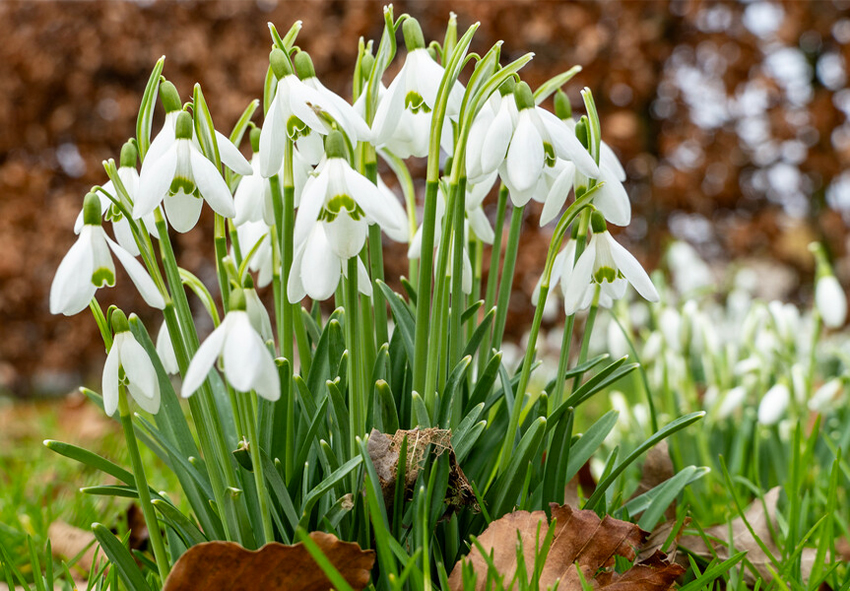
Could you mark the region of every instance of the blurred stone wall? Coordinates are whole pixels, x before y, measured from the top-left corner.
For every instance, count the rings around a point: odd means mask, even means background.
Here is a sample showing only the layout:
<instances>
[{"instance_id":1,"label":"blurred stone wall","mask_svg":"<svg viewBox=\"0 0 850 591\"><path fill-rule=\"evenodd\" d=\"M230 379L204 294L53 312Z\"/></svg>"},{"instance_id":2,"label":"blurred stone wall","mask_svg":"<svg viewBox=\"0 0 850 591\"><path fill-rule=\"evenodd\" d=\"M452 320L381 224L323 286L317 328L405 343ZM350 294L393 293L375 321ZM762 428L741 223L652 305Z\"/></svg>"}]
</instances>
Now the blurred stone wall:
<instances>
[{"instance_id":1,"label":"blurred stone wall","mask_svg":"<svg viewBox=\"0 0 850 591\"><path fill-rule=\"evenodd\" d=\"M533 50L537 57L521 74L533 86L577 63L585 68L568 87L575 109L581 111L580 88L590 86L600 109L604 136L626 164L636 220L620 237L650 268L658 263L670 235L688 240L717 264L741 256L773 258L788 266L804 287L812 273L805 246L810 239L823 239L837 258L842 279L850 277L844 256L850 197L850 123L850 92L846 88L850 32L847 2L729 2L673 1L539 2L494 0L486 2L395 2L395 13L409 12L421 20L427 38L441 39L450 9L456 11L460 28L481 21L472 49L481 53L501 38L505 60ZM123 142L133 133L139 101L154 61L166 54L165 74L187 99L196 81L202 85L218 128L229 129L250 100L261 96L270 45L267 21L285 31L295 19L305 23L297 44L311 53L321 80L347 97L358 37L378 40L382 31L381 2L315 0L307 2L0 2L0 296L0 392L60 391L99 374L105 354L93 320L85 312L72 319L50 317L46 299L56 266L75 239L71 228L87 189L106 180L100 162L117 156ZM537 230L537 211L526 220L516 282L523 292L512 298L511 326L520 331L531 315L527 296L537 279L551 230ZM212 278L208 228L175 238L181 263L204 279ZM133 293L120 269L117 288L99 292L99 299L152 319L153 315ZM387 258L389 277L404 272L404 248L397 248ZM807 298L806 288L782 295Z\"/></svg>"}]
</instances>

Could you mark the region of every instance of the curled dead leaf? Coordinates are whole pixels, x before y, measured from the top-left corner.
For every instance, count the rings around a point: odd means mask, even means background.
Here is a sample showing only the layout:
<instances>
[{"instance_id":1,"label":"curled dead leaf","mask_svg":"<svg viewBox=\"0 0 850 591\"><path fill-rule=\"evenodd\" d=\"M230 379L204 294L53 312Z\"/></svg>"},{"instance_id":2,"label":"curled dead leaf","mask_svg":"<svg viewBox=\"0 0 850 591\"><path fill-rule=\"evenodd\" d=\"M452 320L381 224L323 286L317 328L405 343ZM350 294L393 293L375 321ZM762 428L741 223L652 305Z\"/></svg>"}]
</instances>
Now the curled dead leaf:
<instances>
[{"instance_id":1,"label":"curled dead leaf","mask_svg":"<svg viewBox=\"0 0 850 591\"><path fill-rule=\"evenodd\" d=\"M451 431L446 429L432 428L421 429L417 428L412 430L398 430L394 435L384 434L374 428L370 434L368 444L368 452L379 478L386 507L391 508L394 499L402 442L408 438L405 468L405 490L407 495L411 494L421 468L426 459L426 453L430 446L432 456L436 458L445 453L449 453L450 470L446 501L450 511L467 505L477 511L478 507L473 490L457 461L451 443Z\"/></svg>"},{"instance_id":2,"label":"curled dead leaf","mask_svg":"<svg viewBox=\"0 0 850 591\"><path fill-rule=\"evenodd\" d=\"M678 565L672 564L662 552L656 551L648 558L635 564L622 574L613 569L617 555L632 561L648 534L635 525L608 517L601 519L591 510L573 510L569 505L559 506L553 503L550 514L556 521L552 543L541 572L539 587L544 590L559 582L558 588L567 591L581 591L582 586L577 567L587 582L597 589L626 589L659 591L669 589L685 570ZM478 539L485 553L492 553L496 568L505 581L511 581L517 572L517 534L522 539L526 571L531 572L535 557L535 549L541 546L549 525L544 511L529 512L517 510L492 523ZM459 591L462 587L462 563L468 560L477 574L476 590L484 590L486 583L488 566L476 545L467 557L456 563L449 580L450 590Z\"/></svg>"},{"instance_id":3,"label":"curled dead leaf","mask_svg":"<svg viewBox=\"0 0 850 591\"><path fill-rule=\"evenodd\" d=\"M193 546L176 562L163 587L163 591L246 591L250 590L277 591L326 591L333 586L312 558L303 543L289 545L270 543L255 551L249 551L235 543L214 541ZM321 532L310 532L310 536L353 589L361 590L369 584L371 569L375 561L374 550L363 551L356 543L340 541L336 536Z\"/></svg>"}]
</instances>

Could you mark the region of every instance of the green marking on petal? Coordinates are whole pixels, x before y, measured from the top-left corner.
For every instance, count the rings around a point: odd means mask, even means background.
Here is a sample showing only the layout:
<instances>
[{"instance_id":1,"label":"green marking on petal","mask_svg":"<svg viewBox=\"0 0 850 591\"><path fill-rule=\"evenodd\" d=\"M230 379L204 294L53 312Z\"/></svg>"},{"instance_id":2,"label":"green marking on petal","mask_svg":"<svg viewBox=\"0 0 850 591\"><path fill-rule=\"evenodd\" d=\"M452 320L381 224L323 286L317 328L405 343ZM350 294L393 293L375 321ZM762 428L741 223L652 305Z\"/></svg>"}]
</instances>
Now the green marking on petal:
<instances>
[{"instance_id":1,"label":"green marking on petal","mask_svg":"<svg viewBox=\"0 0 850 591\"><path fill-rule=\"evenodd\" d=\"M545 158L545 162L546 166L551 167L555 166L556 159L554 149L551 143L547 142L543 143Z\"/></svg>"},{"instance_id":2,"label":"green marking on petal","mask_svg":"<svg viewBox=\"0 0 850 591\"><path fill-rule=\"evenodd\" d=\"M420 112L427 114L431 112L431 108L429 108L420 94L414 91L409 91L405 97L405 108L416 114Z\"/></svg>"},{"instance_id":3,"label":"green marking on petal","mask_svg":"<svg viewBox=\"0 0 850 591\"><path fill-rule=\"evenodd\" d=\"M290 139L294 141L301 137L305 137L310 134L310 129L304 122L294 115L291 115L286 124L287 134Z\"/></svg>"},{"instance_id":4,"label":"green marking on petal","mask_svg":"<svg viewBox=\"0 0 850 591\"><path fill-rule=\"evenodd\" d=\"M99 288L105 286L114 286L115 282L115 277L113 271L107 268L101 267L94 271L91 278L92 284Z\"/></svg>"},{"instance_id":5,"label":"green marking on petal","mask_svg":"<svg viewBox=\"0 0 850 591\"><path fill-rule=\"evenodd\" d=\"M611 267L603 266L596 270L593 277L595 282L600 284L604 282L613 283L617 279L618 275L618 270Z\"/></svg>"},{"instance_id":6,"label":"green marking on petal","mask_svg":"<svg viewBox=\"0 0 850 591\"><path fill-rule=\"evenodd\" d=\"M340 194L327 201L319 217L321 221L331 222L344 210L353 220L358 221L364 217L365 213L359 205L348 195L344 194Z\"/></svg>"},{"instance_id":7,"label":"green marking on petal","mask_svg":"<svg viewBox=\"0 0 850 591\"><path fill-rule=\"evenodd\" d=\"M172 195L182 192L186 194L197 194L197 189L193 180L185 177L175 176L169 188L169 193Z\"/></svg>"},{"instance_id":8,"label":"green marking on petal","mask_svg":"<svg viewBox=\"0 0 850 591\"><path fill-rule=\"evenodd\" d=\"M107 210L105 217L106 220L114 223L122 220L124 216L118 208L113 204Z\"/></svg>"}]
</instances>

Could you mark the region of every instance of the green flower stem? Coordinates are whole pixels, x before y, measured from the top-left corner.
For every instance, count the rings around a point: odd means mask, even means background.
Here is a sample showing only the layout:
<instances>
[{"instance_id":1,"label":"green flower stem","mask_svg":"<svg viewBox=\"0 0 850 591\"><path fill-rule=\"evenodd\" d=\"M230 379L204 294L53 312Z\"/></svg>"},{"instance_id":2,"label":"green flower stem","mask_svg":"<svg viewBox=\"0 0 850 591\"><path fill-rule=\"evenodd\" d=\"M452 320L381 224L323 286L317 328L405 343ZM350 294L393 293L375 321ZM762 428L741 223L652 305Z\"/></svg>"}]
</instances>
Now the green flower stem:
<instances>
[{"instance_id":1,"label":"green flower stem","mask_svg":"<svg viewBox=\"0 0 850 591\"><path fill-rule=\"evenodd\" d=\"M227 219L227 227L234 255L235 266L238 268L241 266L243 259L240 242L239 242L237 229L235 224L233 223L233 219Z\"/></svg>"},{"instance_id":2,"label":"green flower stem","mask_svg":"<svg viewBox=\"0 0 850 591\"><path fill-rule=\"evenodd\" d=\"M595 293L589 311L587 319L585 324L583 337L577 365L582 365L587 359L589 345L598 310L598 306L601 289L598 284L595 289ZM577 375L574 382L574 390L580 385L581 375Z\"/></svg>"},{"instance_id":3,"label":"green flower stem","mask_svg":"<svg viewBox=\"0 0 850 591\"><path fill-rule=\"evenodd\" d=\"M288 302L288 283L293 260L294 248L295 205L293 164L294 152L294 146L292 140L286 140L284 156L283 204L282 232L280 249L282 266L282 283L284 330L284 340L280 345L283 356L294 363L293 331L294 332L293 319L294 306Z\"/></svg>"},{"instance_id":4,"label":"green flower stem","mask_svg":"<svg viewBox=\"0 0 850 591\"><path fill-rule=\"evenodd\" d=\"M374 309L374 320L376 343L378 347L383 344L389 342L387 311L387 306L382 292L377 285L377 280L384 281L384 269L381 230L377 224L369 225L368 236L369 264L370 272L373 283L373 294L372 298ZM377 186L378 175L375 148L368 144L363 144L363 161L364 175Z\"/></svg>"},{"instance_id":5,"label":"green flower stem","mask_svg":"<svg viewBox=\"0 0 850 591\"><path fill-rule=\"evenodd\" d=\"M89 304L89 306L103 339L106 351L107 351L111 348L113 340L111 331L107 320L97 299L93 297Z\"/></svg>"},{"instance_id":6,"label":"green flower stem","mask_svg":"<svg viewBox=\"0 0 850 591\"><path fill-rule=\"evenodd\" d=\"M451 250L451 240L455 219L455 204L457 199L458 185L450 185L447 201L440 244L437 250L437 261L434 294L435 300L432 314L429 320L429 344L425 388L423 397L432 419L436 418L437 413L435 394L440 375L442 375L445 365L449 361L443 353L447 344L449 327L447 322L448 296L448 285L446 279L449 262L449 254Z\"/></svg>"},{"instance_id":7,"label":"green flower stem","mask_svg":"<svg viewBox=\"0 0 850 591\"><path fill-rule=\"evenodd\" d=\"M226 230L226 219L216 212L214 226L214 241L216 257L216 267L220 291L225 314L229 307L229 301L230 285L224 265L223 260L227 255Z\"/></svg>"},{"instance_id":8,"label":"green flower stem","mask_svg":"<svg viewBox=\"0 0 850 591\"><path fill-rule=\"evenodd\" d=\"M501 283L499 289L498 303L491 346L493 349L500 350L505 328L517 257L524 206L512 208L510 228L501 277Z\"/></svg>"},{"instance_id":9,"label":"green flower stem","mask_svg":"<svg viewBox=\"0 0 850 591\"><path fill-rule=\"evenodd\" d=\"M132 464L139 500L147 527L154 555L161 581L165 581L169 572L169 566L160 528L156 518L155 510L151 502L151 497L132 423L132 419L129 408L125 386L119 383L119 408L120 418Z\"/></svg>"},{"instance_id":10,"label":"green flower stem","mask_svg":"<svg viewBox=\"0 0 850 591\"><path fill-rule=\"evenodd\" d=\"M433 271L434 244L436 221L436 206L438 187L437 177L429 175L429 179L426 185L424 217L422 232L422 239L421 256L419 266L419 279L417 283L417 299L414 350L414 358L411 362L413 367L413 391L418 392L423 395L427 395L425 389L429 347L429 325L431 321L431 307Z\"/></svg>"},{"instance_id":11,"label":"green flower stem","mask_svg":"<svg viewBox=\"0 0 850 591\"><path fill-rule=\"evenodd\" d=\"M501 247L508 196L508 189L503 183L499 190L494 240L491 250L491 254L484 300L484 314L488 313L495 303L498 284L498 269L501 256ZM489 360L491 348L491 334L486 334L480 349L478 373L481 374Z\"/></svg>"},{"instance_id":12,"label":"green flower stem","mask_svg":"<svg viewBox=\"0 0 850 591\"><path fill-rule=\"evenodd\" d=\"M271 231L273 267L273 292L275 311L275 322L278 340L278 347L282 354L285 337L285 328L284 321L286 302L286 290L282 274L283 269L281 247L283 239L283 199L279 176L275 175L269 179L275 223Z\"/></svg>"},{"instance_id":13,"label":"green flower stem","mask_svg":"<svg viewBox=\"0 0 850 591\"><path fill-rule=\"evenodd\" d=\"M545 266L541 282L541 286L517 389L513 408L508 423L506 434L500 455L499 470L504 471L509 464L514 443L520 424L520 418L524 399L536 351L536 343L550 286L552 268L563 239L569 227L580 213L589 206L596 192L591 189L569 206L559 221L550 243ZM514 224L512 218L512 232ZM503 286L505 278L503 275ZM519 215L521 219L521 209Z\"/></svg>"},{"instance_id":14,"label":"green flower stem","mask_svg":"<svg viewBox=\"0 0 850 591\"><path fill-rule=\"evenodd\" d=\"M166 304L164 314L181 374L185 376L192 356L199 346L199 341L168 233L160 208L155 211L156 224L160 239L161 255L171 293L172 301ZM218 412L209 405L214 404L211 388L207 379L199 392L189 398L189 404L193 419L193 423L197 426L201 448L205 458L213 489L219 511L224 511L224 486L236 486L236 476L227 451L225 439L221 428ZM227 538L232 540L225 517L220 514Z\"/></svg>"},{"instance_id":15,"label":"green flower stem","mask_svg":"<svg viewBox=\"0 0 850 591\"><path fill-rule=\"evenodd\" d=\"M267 543L275 540L270 508L271 508L268 491L265 481L260 451L260 443L257 426L258 408L257 394L252 392L247 394L244 401L249 408L245 408L245 423L247 427L247 435L260 508L263 526L264 542Z\"/></svg>"},{"instance_id":16,"label":"green flower stem","mask_svg":"<svg viewBox=\"0 0 850 591\"><path fill-rule=\"evenodd\" d=\"M353 257L348 260L347 277L344 281L345 285L345 325L346 343L348 351L348 379L349 401L350 439L350 450L356 450L356 437L365 435L364 393L361 389L361 379L360 356L357 325L358 308L357 304L359 295L358 288L357 258Z\"/></svg>"},{"instance_id":17,"label":"green flower stem","mask_svg":"<svg viewBox=\"0 0 850 591\"><path fill-rule=\"evenodd\" d=\"M552 396L549 400L549 412L558 408L563 401L564 389L569 360L575 322L575 315L569 315L566 319L561 344L558 367L556 377L555 389Z\"/></svg>"},{"instance_id":18,"label":"green flower stem","mask_svg":"<svg viewBox=\"0 0 850 591\"><path fill-rule=\"evenodd\" d=\"M466 307L466 299L462 290L463 266L463 260L465 241L464 223L466 184L466 176L460 178L457 188L453 190L455 194L453 236L451 243L453 249L452 258L450 325L450 332L448 364L449 372L460 360L465 344L465 339L463 338L461 317Z\"/></svg>"}]
</instances>

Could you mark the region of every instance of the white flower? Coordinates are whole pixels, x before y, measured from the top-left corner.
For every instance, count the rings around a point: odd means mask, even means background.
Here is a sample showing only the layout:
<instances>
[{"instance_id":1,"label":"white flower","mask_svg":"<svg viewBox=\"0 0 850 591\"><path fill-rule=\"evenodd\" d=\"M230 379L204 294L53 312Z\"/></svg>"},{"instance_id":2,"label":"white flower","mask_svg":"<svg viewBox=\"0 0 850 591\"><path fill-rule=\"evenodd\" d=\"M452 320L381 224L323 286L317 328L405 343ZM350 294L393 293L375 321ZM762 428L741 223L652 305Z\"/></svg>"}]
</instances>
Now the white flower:
<instances>
[{"instance_id":1,"label":"white flower","mask_svg":"<svg viewBox=\"0 0 850 591\"><path fill-rule=\"evenodd\" d=\"M264 341L269 341L274 339L269 313L266 308L253 285L252 279L248 275L244 291L246 303L246 310L252 325Z\"/></svg>"},{"instance_id":2,"label":"white flower","mask_svg":"<svg viewBox=\"0 0 850 591\"><path fill-rule=\"evenodd\" d=\"M742 405L747 395L747 389L743 386L737 386L737 387L730 389L725 395L716 412L716 420L722 420L729 417L734 411Z\"/></svg>"},{"instance_id":3,"label":"white flower","mask_svg":"<svg viewBox=\"0 0 850 591\"><path fill-rule=\"evenodd\" d=\"M376 223L392 231L398 231L407 223L402 209L394 207L389 198L365 177L353 170L344 157L344 140L339 132L331 132L327 142L327 161L321 166L318 176L310 180L305 187L295 224L294 242L296 249L288 285L288 296L292 304L300 301L305 294L316 300L324 300L332 295L344 270L344 263L359 254L365 244L369 223ZM371 295L371 285L364 266L359 274L360 290Z\"/></svg>"},{"instance_id":4,"label":"white flower","mask_svg":"<svg viewBox=\"0 0 850 591\"><path fill-rule=\"evenodd\" d=\"M474 184L480 179L497 171L506 155L518 116L516 102L513 97L513 79L508 79L511 81L500 86L499 92L493 93L478 113L473 121L467 142L466 164L469 181Z\"/></svg>"},{"instance_id":5,"label":"white flower","mask_svg":"<svg viewBox=\"0 0 850 591\"><path fill-rule=\"evenodd\" d=\"M260 169L263 176L268 178L280 172L287 140L295 141L302 153L311 164L317 163L322 155L322 137L330 132L330 125L322 119L322 114L332 117L352 141L368 141L371 137L368 127L347 103L338 97L330 99L330 91L323 92L307 84L291 71L287 58L279 49L274 49L270 57L271 65L278 80L275 95L269 107L260 136ZM349 109L341 109L343 103Z\"/></svg>"},{"instance_id":6,"label":"white flower","mask_svg":"<svg viewBox=\"0 0 850 591\"><path fill-rule=\"evenodd\" d=\"M821 277L817 280L815 294L815 300L817 308L820 313L825 325L830 328L839 328L845 324L847 313L847 302L846 295L842 287L834 275L830 274Z\"/></svg>"},{"instance_id":7,"label":"white flower","mask_svg":"<svg viewBox=\"0 0 850 591\"><path fill-rule=\"evenodd\" d=\"M432 110L435 106L438 90L444 74L444 68L435 62L426 49L418 23L412 19L408 19L403 26L409 52L401 69L380 100L372 124L375 146L385 147L401 158L422 157L428 154ZM456 119L462 103L464 88L456 81L449 94L446 112L446 118ZM444 149L451 151L452 128L446 120L442 127L441 144Z\"/></svg>"},{"instance_id":8,"label":"white flower","mask_svg":"<svg viewBox=\"0 0 850 591\"><path fill-rule=\"evenodd\" d=\"M522 82L515 87L514 96L518 112L516 124L512 131L506 157L499 168L500 177L509 189L514 206L523 206L534 196L545 167L552 167L558 158L572 162L578 171L589 177L600 178L600 169L593 159L566 123L553 114L535 105L530 89L526 83ZM502 142L494 142L491 146L485 146L484 150L500 151ZM482 161L486 156L482 153Z\"/></svg>"},{"instance_id":9,"label":"white flower","mask_svg":"<svg viewBox=\"0 0 850 591\"><path fill-rule=\"evenodd\" d=\"M814 394L808 402L808 408L813 411L823 413L838 406L841 399L845 391L842 378L833 378L822 385Z\"/></svg>"},{"instance_id":10,"label":"white flower","mask_svg":"<svg viewBox=\"0 0 850 591\"><path fill-rule=\"evenodd\" d=\"M101 225L100 213L101 209L99 196L90 192L86 197L84 205L84 224L78 239L65 256L59 266L51 286L50 297L50 311L54 314L74 315L87 307L94 296L98 288L105 286L115 286L115 268L110 251L117 257L144 299L152 307L161 309L165 307L164 299L151 278L140 263L128 252L108 237Z\"/></svg>"},{"instance_id":11,"label":"white flower","mask_svg":"<svg viewBox=\"0 0 850 591\"><path fill-rule=\"evenodd\" d=\"M255 153L251 160L253 174L242 178L239 183L234 194L234 205L235 209L234 224L239 226L247 222L257 222L263 220L267 226L275 225L270 182L260 174L260 160L259 155Z\"/></svg>"},{"instance_id":12,"label":"white flower","mask_svg":"<svg viewBox=\"0 0 850 591\"><path fill-rule=\"evenodd\" d=\"M101 203L101 214L107 221L111 221L116 240L124 249L134 256L139 256L140 252L132 232L129 222L109 198L102 198ZM132 143L128 142L121 149L120 166L117 171L118 177L126 190L130 199L130 206L135 200L139 183L139 174L135 166L137 151ZM152 213L142 219L142 226L158 240L159 236ZM118 199L118 193L111 179L102 188L104 192ZM78 236L83 227L83 211L81 210L75 222L74 231Z\"/></svg>"},{"instance_id":13,"label":"white flower","mask_svg":"<svg viewBox=\"0 0 850 591\"><path fill-rule=\"evenodd\" d=\"M166 322L163 322L158 333L156 341L156 350L165 371L170 374L178 374L179 368L175 353Z\"/></svg>"},{"instance_id":14,"label":"white flower","mask_svg":"<svg viewBox=\"0 0 850 591\"><path fill-rule=\"evenodd\" d=\"M245 297L241 290L233 290L231 297L231 309L220 324L201 345L195 354L186 373L181 391L183 397L190 397L203 383L216 361L220 359L223 365L222 370L227 380L234 389L241 392L248 392L252 390L267 400L274 401L280 398L280 381L276 365L261 336L253 326L249 316L245 309Z\"/></svg>"},{"instance_id":15,"label":"white flower","mask_svg":"<svg viewBox=\"0 0 850 591\"><path fill-rule=\"evenodd\" d=\"M220 215L230 218L235 216L233 198L225 181L213 163L205 157L192 139L193 125L191 116L183 111L177 118L175 141L155 160L149 156L142 165L138 198L134 206L133 217L139 218L152 212L165 198L165 210L171 225L179 232L187 232L194 227L200 216L203 198ZM251 172L248 163L247 175Z\"/></svg>"},{"instance_id":16,"label":"white flower","mask_svg":"<svg viewBox=\"0 0 850 591\"><path fill-rule=\"evenodd\" d=\"M768 426L775 424L782 418L790 402L791 398L789 388L785 384L780 382L771 387L763 397L759 405L758 412L758 422L763 425Z\"/></svg>"},{"instance_id":17,"label":"white flower","mask_svg":"<svg viewBox=\"0 0 850 591\"><path fill-rule=\"evenodd\" d=\"M624 295L627 283L631 283L642 297L653 302L658 301L659 295L646 272L635 258L610 235L599 212L593 212L591 224L594 232L588 243L586 248L577 261L571 275L569 284L565 286L565 309L568 316L590 304L588 296L598 285L600 289L600 305L610 305L610 301L620 298Z\"/></svg>"},{"instance_id":18,"label":"white flower","mask_svg":"<svg viewBox=\"0 0 850 591\"><path fill-rule=\"evenodd\" d=\"M107 415L112 416L119 406L119 384L123 383L129 392L143 410L155 415L159 410L161 397L158 378L151 360L146 351L138 342L130 331L126 318L121 310L115 310L112 316L112 321L115 331L112 347L110 349L103 369L102 385L104 409Z\"/></svg>"}]
</instances>

